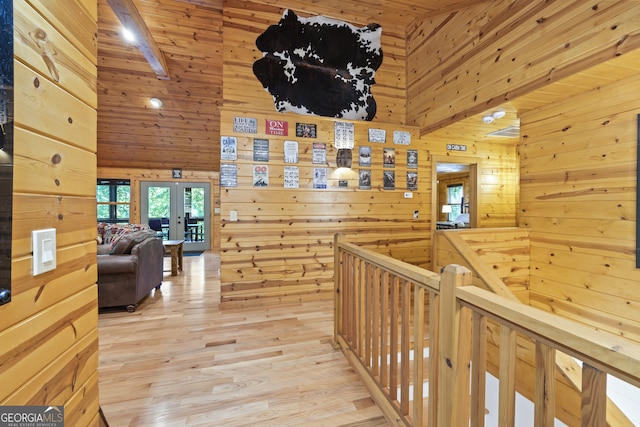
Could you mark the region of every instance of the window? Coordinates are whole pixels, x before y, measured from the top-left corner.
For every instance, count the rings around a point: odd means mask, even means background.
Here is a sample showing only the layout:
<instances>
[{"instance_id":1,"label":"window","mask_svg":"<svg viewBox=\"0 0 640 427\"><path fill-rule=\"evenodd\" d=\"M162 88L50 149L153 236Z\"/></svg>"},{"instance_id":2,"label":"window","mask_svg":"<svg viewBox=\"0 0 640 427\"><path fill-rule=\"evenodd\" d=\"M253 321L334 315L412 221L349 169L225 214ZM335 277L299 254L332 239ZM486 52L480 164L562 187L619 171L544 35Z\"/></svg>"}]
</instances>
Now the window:
<instances>
[{"instance_id":1,"label":"window","mask_svg":"<svg viewBox=\"0 0 640 427\"><path fill-rule=\"evenodd\" d=\"M448 199L447 204L451 205L452 211L448 215L447 221L454 221L459 215L463 213L462 208L464 193L462 184L457 184L453 185L447 185L447 197Z\"/></svg>"},{"instance_id":2,"label":"window","mask_svg":"<svg viewBox=\"0 0 640 427\"><path fill-rule=\"evenodd\" d=\"M97 203L97 219L100 222L113 223L128 223L130 215L130 180L106 179L98 179L96 195Z\"/></svg>"}]
</instances>

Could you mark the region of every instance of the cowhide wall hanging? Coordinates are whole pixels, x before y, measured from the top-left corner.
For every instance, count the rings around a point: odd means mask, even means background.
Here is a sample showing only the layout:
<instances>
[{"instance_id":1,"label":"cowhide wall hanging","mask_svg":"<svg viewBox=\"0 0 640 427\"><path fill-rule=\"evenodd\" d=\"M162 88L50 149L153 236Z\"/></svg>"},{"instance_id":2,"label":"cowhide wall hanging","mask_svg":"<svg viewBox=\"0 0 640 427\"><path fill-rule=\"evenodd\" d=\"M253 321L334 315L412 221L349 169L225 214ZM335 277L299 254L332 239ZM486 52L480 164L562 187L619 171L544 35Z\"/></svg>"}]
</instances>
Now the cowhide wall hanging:
<instances>
[{"instance_id":1,"label":"cowhide wall hanging","mask_svg":"<svg viewBox=\"0 0 640 427\"><path fill-rule=\"evenodd\" d=\"M286 10L277 25L272 25L256 39L256 45L263 53L263 57L252 64L254 73L264 87L272 96L277 111L358 120L372 120L376 113L376 104L369 88L375 83L375 72L380 66L383 58L380 40L382 27L376 23L360 28L344 22L320 16L308 18L300 18L292 11Z\"/></svg>"}]
</instances>

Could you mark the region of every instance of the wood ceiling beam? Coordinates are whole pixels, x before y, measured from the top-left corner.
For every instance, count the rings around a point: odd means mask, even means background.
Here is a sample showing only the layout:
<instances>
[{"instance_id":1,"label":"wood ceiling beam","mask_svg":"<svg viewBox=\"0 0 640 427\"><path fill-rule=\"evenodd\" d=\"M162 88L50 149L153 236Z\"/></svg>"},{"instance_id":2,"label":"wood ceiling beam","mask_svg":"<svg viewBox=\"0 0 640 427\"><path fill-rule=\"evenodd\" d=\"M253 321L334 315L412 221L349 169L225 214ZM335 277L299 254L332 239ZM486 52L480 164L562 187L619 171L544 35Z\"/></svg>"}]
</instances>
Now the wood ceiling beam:
<instances>
[{"instance_id":1,"label":"wood ceiling beam","mask_svg":"<svg viewBox=\"0 0 640 427\"><path fill-rule=\"evenodd\" d=\"M150 32L143 19L132 0L107 0L110 6L120 21L122 25L134 35L136 39L134 43L138 47L155 73L158 79L169 80L170 78L166 61L162 52L154 40Z\"/></svg>"}]
</instances>

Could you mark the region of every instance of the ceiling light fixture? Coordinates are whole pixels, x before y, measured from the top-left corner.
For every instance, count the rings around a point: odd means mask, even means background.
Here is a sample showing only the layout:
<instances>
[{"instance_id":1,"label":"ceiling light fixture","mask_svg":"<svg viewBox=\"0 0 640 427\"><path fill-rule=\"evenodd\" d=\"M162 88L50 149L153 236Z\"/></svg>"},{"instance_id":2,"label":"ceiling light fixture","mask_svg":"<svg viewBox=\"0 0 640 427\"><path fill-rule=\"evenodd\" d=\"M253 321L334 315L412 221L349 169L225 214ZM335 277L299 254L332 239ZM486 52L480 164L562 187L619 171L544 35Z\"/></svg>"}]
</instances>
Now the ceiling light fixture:
<instances>
[{"instance_id":1,"label":"ceiling light fixture","mask_svg":"<svg viewBox=\"0 0 640 427\"><path fill-rule=\"evenodd\" d=\"M496 120L505 117L506 113L504 110L497 110L492 113L484 115L482 118L483 123L487 124L491 124L492 123Z\"/></svg>"},{"instance_id":2,"label":"ceiling light fixture","mask_svg":"<svg viewBox=\"0 0 640 427\"><path fill-rule=\"evenodd\" d=\"M155 108L160 108L163 106L163 102L159 98L153 97L151 98L150 99L150 104Z\"/></svg>"},{"instance_id":3,"label":"ceiling light fixture","mask_svg":"<svg viewBox=\"0 0 640 427\"><path fill-rule=\"evenodd\" d=\"M506 113L504 110L498 110L492 113L492 117L495 119L500 119L504 117L505 117Z\"/></svg>"},{"instance_id":4,"label":"ceiling light fixture","mask_svg":"<svg viewBox=\"0 0 640 427\"><path fill-rule=\"evenodd\" d=\"M123 28L122 31L122 35L125 40L131 43L134 43L136 40L136 38L133 32L126 28Z\"/></svg>"}]
</instances>

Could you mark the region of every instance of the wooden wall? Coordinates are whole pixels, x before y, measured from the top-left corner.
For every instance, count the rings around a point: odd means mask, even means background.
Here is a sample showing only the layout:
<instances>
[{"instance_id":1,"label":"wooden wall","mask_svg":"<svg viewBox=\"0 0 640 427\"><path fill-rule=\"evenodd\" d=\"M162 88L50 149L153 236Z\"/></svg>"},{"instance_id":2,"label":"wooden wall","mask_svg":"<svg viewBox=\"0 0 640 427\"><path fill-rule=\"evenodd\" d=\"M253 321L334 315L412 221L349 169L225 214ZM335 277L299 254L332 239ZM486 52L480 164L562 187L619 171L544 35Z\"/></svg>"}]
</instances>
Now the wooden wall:
<instances>
[{"instance_id":1,"label":"wooden wall","mask_svg":"<svg viewBox=\"0 0 640 427\"><path fill-rule=\"evenodd\" d=\"M193 2L170 0L137 0L133 3L144 17L145 23L166 60L170 80L158 80L140 50L122 40L121 24L106 0L98 0L99 33L98 84L100 107L98 113L98 163L100 167L144 168L152 170L179 168L186 170L212 171L218 170L219 148L219 123L218 108L222 103L222 17L221 6L215 7L212 2ZM148 101L152 97L158 97L164 102L162 109L152 109Z\"/></svg>"},{"instance_id":2,"label":"wooden wall","mask_svg":"<svg viewBox=\"0 0 640 427\"><path fill-rule=\"evenodd\" d=\"M95 0L71 0L65 3L42 0L14 1L15 43L15 122L12 266L13 301L0 307L0 384L0 405L65 405L65 426L98 425L98 354L95 217L96 141L96 31L97 9ZM57 233L57 269L32 277L31 230L54 227ZM52 57L43 57L42 45L35 42L36 31L44 31Z\"/></svg>"},{"instance_id":3,"label":"wooden wall","mask_svg":"<svg viewBox=\"0 0 640 427\"><path fill-rule=\"evenodd\" d=\"M224 105L268 113L275 112L272 97L262 86L251 70L253 62L262 57L262 53L256 48L255 39L270 26L277 24L286 8L290 9L303 17L321 15L351 23L357 26L364 26L377 21L378 17L374 17L376 5L366 6L356 3L346 4L339 11L319 2L311 2L300 0L291 0L286 2L286 6L275 3L264 4L245 0L226 0L224 4L224 35L223 87ZM392 15L387 22L379 22L382 26L381 43L384 57L382 65L375 74L376 83L371 89L377 105L377 112L375 120L386 123L404 124L406 120L406 54L405 27L401 21L394 21Z\"/></svg>"},{"instance_id":4,"label":"wooden wall","mask_svg":"<svg viewBox=\"0 0 640 427\"><path fill-rule=\"evenodd\" d=\"M595 3L575 0L549 2L541 0L529 1L495 0L471 7L465 10L418 20L407 29L407 62L407 123L420 127L423 134L457 120L481 112L597 64L640 47L640 30L635 22L640 12L640 2L623 0L600 2Z\"/></svg>"},{"instance_id":5,"label":"wooden wall","mask_svg":"<svg viewBox=\"0 0 640 427\"><path fill-rule=\"evenodd\" d=\"M415 129L379 123L355 122L355 144L353 170L341 175L336 169L336 151L334 147L334 121L317 117L277 114L263 116L251 112L225 109L221 113L223 134L238 137L238 160L221 162L236 164L238 169L237 188L221 188L221 289L223 305L243 305L282 301L294 301L331 297L333 290L333 239L336 232L344 233L349 240L381 253L419 265L427 265L429 261L429 234L431 227L429 215L431 195L430 176L422 168L418 170L418 189L411 191L413 198L406 198L406 149L420 148ZM299 163L290 165L299 167L299 189L285 189L283 185L283 144L285 140L297 140L299 145ZM371 190L358 190L358 146L368 145L372 148ZM382 180L383 170L382 147L395 147L396 161L395 170L396 190L384 190ZM235 116L258 118L258 134L233 134L233 120ZM280 137L264 134L265 118L286 120L293 135ZM269 163L253 162L253 138L269 139ZM253 187L253 164L269 166L269 187ZM295 137L295 121L317 124L317 139ZM327 150L326 164L312 164L312 142L325 142ZM313 167L325 167L327 172L327 189L313 188ZM393 145L392 130L405 130L412 134L411 146ZM387 143L368 143L368 127L375 127L387 131ZM231 210L237 211L238 222L229 221ZM340 178L349 181L346 188L337 186ZM428 160L421 149L419 161L426 165ZM419 211L418 218L414 218L414 211Z\"/></svg>"},{"instance_id":6,"label":"wooden wall","mask_svg":"<svg viewBox=\"0 0 640 427\"><path fill-rule=\"evenodd\" d=\"M637 115L640 110L640 73L624 80L604 86L596 90L532 110L522 115L521 178L521 225L531 228L531 304L635 340L640 340L638 313L640 302L640 272L635 268L636 182Z\"/></svg>"},{"instance_id":7,"label":"wooden wall","mask_svg":"<svg viewBox=\"0 0 640 427\"><path fill-rule=\"evenodd\" d=\"M130 220L133 224L141 222L141 200L140 181L147 181L170 182L208 182L210 185L210 197L211 203L210 222L211 228L210 233L211 251L218 252L219 250L220 239L218 234L220 226L220 215L215 211L220 207L219 191L220 193L219 180L219 172L213 172L191 171L182 170L183 178L179 180L172 178L172 171L163 169L157 170L126 168L120 168L98 167L97 172L98 178L110 179L108 178L126 179L130 179L130 192L131 196L130 215Z\"/></svg>"},{"instance_id":8,"label":"wooden wall","mask_svg":"<svg viewBox=\"0 0 640 427\"><path fill-rule=\"evenodd\" d=\"M238 160L222 162L236 164L238 169L238 185L234 188L222 188L220 196L221 214L221 261L222 303L227 306L257 304L331 297L333 288L333 237L336 232L344 233L348 240L380 253L426 268L431 268L431 232L435 227L432 218L433 159L437 157L475 162L481 171L491 170L493 179L503 181L506 187L513 188L516 182L516 147L486 142L476 142L479 153L446 153L446 145L417 138L417 129L377 122L355 122L356 144L351 176L347 174L348 188L339 188L334 147L334 120L309 116L274 114L263 116L258 112L223 108L221 113L223 134L238 137ZM253 188L252 165L265 163L253 162L253 138L269 139L269 188ZM300 153L298 189L283 189L283 140L298 140ZM372 190L358 189L358 150L361 145L372 147ZM396 148L396 190L384 190L382 183L382 153L383 147ZM406 153L406 149L418 150L418 189L412 192L412 198L404 198L406 188ZM293 136L277 137L264 134L265 119L286 120ZM258 134L233 134L233 117L257 118ZM311 142L327 143L327 165L315 165L311 162ZM327 166L329 177L327 189L313 189L313 166ZM317 124L318 137L314 139L295 137L295 122ZM394 145L392 141L393 130L411 131L412 141L410 146ZM388 141L384 144L368 142L368 128L386 129ZM229 221L231 210L238 212L238 222ZM504 166L500 168L494 165L494 151ZM490 219L483 219L478 225L492 224ZM513 214L509 225L516 225ZM418 211L418 218L413 218L414 211ZM484 197L491 199L492 195L488 193Z\"/></svg>"}]
</instances>

